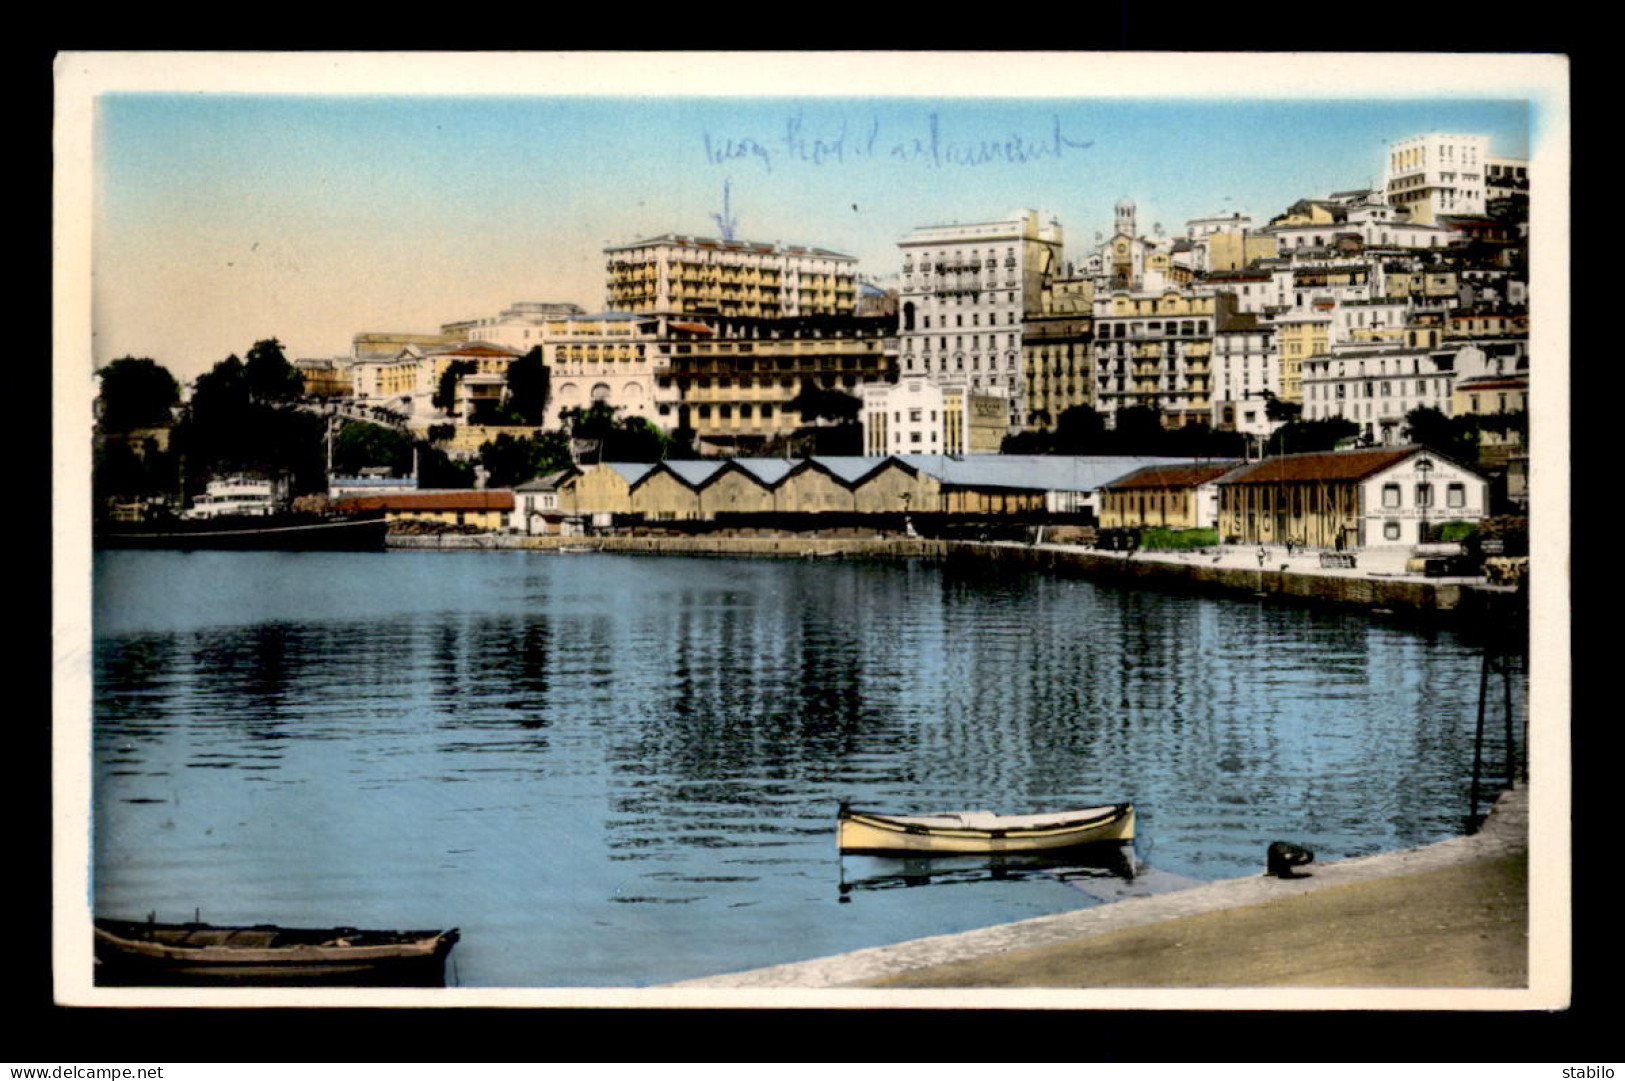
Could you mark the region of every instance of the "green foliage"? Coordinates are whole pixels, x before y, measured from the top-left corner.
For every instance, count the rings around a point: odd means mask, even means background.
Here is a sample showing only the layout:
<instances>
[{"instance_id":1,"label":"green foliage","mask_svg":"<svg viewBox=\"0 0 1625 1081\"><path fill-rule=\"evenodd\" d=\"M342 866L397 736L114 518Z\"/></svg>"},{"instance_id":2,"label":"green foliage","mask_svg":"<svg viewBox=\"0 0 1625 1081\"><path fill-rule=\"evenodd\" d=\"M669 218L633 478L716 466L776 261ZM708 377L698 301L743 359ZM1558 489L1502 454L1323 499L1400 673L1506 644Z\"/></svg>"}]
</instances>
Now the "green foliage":
<instances>
[{"instance_id":1,"label":"green foliage","mask_svg":"<svg viewBox=\"0 0 1625 1081\"><path fill-rule=\"evenodd\" d=\"M1477 534L1477 524L1473 522L1458 520L1435 523L1430 523L1430 531L1438 541L1444 543L1465 541Z\"/></svg>"},{"instance_id":2,"label":"green foliage","mask_svg":"<svg viewBox=\"0 0 1625 1081\"><path fill-rule=\"evenodd\" d=\"M1478 433L1479 427L1472 416L1451 417L1432 407L1419 407L1406 414L1405 435L1410 442L1428 447L1439 453L1460 461L1471 462L1477 459Z\"/></svg>"},{"instance_id":3,"label":"green foliage","mask_svg":"<svg viewBox=\"0 0 1625 1081\"><path fill-rule=\"evenodd\" d=\"M158 452L155 441L148 439L140 453L123 440L109 441L97 447L92 464L92 491L97 507L102 509L110 499L137 499L176 494L178 467L174 454Z\"/></svg>"},{"instance_id":4,"label":"green foliage","mask_svg":"<svg viewBox=\"0 0 1625 1081\"><path fill-rule=\"evenodd\" d=\"M524 356L510 365L507 374L508 401L507 409L517 424L539 427L545 423L550 395L550 373L543 362L541 347L534 347Z\"/></svg>"},{"instance_id":5,"label":"green foliage","mask_svg":"<svg viewBox=\"0 0 1625 1081\"><path fill-rule=\"evenodd\" d=\"M450 412L455 405L457 385L463 375L470 374L477 369L472 361L452 361L441 374L435 394L431 397L431 405L444 412Z\"/></svg>"},{"instance_id":6,"label":"green foliage","mask_svg":"<svg viewBox=\"0 0 1625 1081\"><path fill-rule=\"evenodd\" d=\"M838 424L856 422L862 410L861 399L839 390L822 388L809 380L803 382L797 396L786 404L786 408L799 413L804 424L815 424L825 419Z\"/></svg>"},{"instance_id":7,"label":"green foliage","mask_svg":"<svg viewBox=\"0 0 1625 1081\"><path fill-rule=\"evenodd\" d=\"M597 442L598 450L595 456L598 461L653 462L665 459L672 444L670 437L643 418L635 417L617 419L618 409L603 402L595 402L591 407L562 410L560 416L572 439Z\"/></svg>"},{"instance_id":8,"label":"green foliage","mask_svg":"<svg viewBox=\"0 0 1625 1081\"><path fill-rule=\"evenodd\" d=\"M336 473L353 476L370 467L386 467L396 476L409 474L413 466L413 442L410 437L382 426L347 420L338 431L333 446L333 468Z\"/></svg>"},{"instance_id":9,"label":"green foliage","mask_svg":"<svg viewBox=\"0 0 1625 1081\"><path fill-rule=\"evenodd\" d=\"M1302 405L1278 398L1272 393L1265 391L1265 415L1270 421L1290 423L1300 421L1302 413Z\"/></svg>"},{"instance_id":10,"label":"green foliage","mask_svg":"<svg viewBox=\"0 0 1625 1081\"><path fill-rule=\"evenodd\" d=\"M1264 451L1267 456L1328 451L1335 449L1338 443L1359 434L1360 428L1354 422L1342 417L1332 417L1306 421L1300 420L1289 423L1274 431L1267 442Z\"/></svg>"},{"instance_id":11,"label":"green foliage","mask_svg":"<svg viewBox=\"0 0 1625 1081\"><path fill-rule=\"evenodd\" d=\"M1077 405L1064 410L1057 419L1053 434L1054 448L1050 453L1073 455L1084 455L1096 453L1107 444L1108 436L1104 417L1091 407L1084 405Z\"/></svg>"},{"instance_id":12,"label":"green foliage","mask_svg":"<svg viewBox=\"0 0 1625 1081\"><path fill-rule=\"evenodd\" d=\"M122 357L113 361L97 372L100 382L101 425L107 430L124 431L135 428L166 426L172 422L173 408L180 400L180 387L170 372L149 358Z\"/></svg>"},{"instance_id":13,"label":"green foliage","mask_svg":"<svg viewBox=\"0 0 1625 1081\"><path fill-rule=\"evenodd\" d=\"M1160 412L1154 408L1142 406L1134 406L1117 411L1113 433L1116 452L1129 455L1154 455L1165 442L1167 431L1163 426Z\"/></svg>"},{"instance_id":14,"label":"green foliage","mask_svg":"<svg viewBox=\"0 0 1625 1081\"><path fill-rule=\"evenodd\" d=\"M1140 531L1140 546L1145 549L1182 550L1215 547L1220 543L1217 529L1211 528L1173 529L1163 528L1145 528Z\"/></svg>"},{"instance_id":15,"label":"green foliage","mask_svg":"<svg viewBox=\"0 0 1625 1081\"><path fill-rule=\"evenodd\" d=\"M542 432L534 438L517 438L505 433L486 443L480 448L480 461L487 474L486 484L490 487L506 488L526 482L540 475L570 466L573 462L568 438L561 431Z\"/></svg>"},{"instance_id":16,"label":"green foliage","mask_svg":"<svg viewBox=\"0 0 1625 1081\"><path fill-rule=\"evenodd\" d=\"M427 444L419 447L417 466L419 487L427 489L469 489L474 487L476 478L473 463L453 460L442 451Z\"/></svg>"},{"instance_id":17,"label":"green foliage","mask_svg":"<svg viewBox=\"0 0 1625 1081\"><path fill-rule=\"evenodd\" d=\"M256 371L266 383L266 394L256 393L246 365L233 354L198 379L181 421L175 427L171 446L185 462L187 491L198 492L210 475L243 470L288 474L294 495L326 489L325 423L318 417L301 412L285 402L265 395L285 392L290 384L271 379L271 349L260 349Z\"/></svg>"},{"instance_id":18,"label":"green foliage","mask_svg":"<svg viewBox=\"0 0 1625 1081\"><path fill-rule=\"evenodd\" d=\"M304 386L303 379L296 370L286 359L280 342L273 338L256 342L248 352L243 374L251 397L262 402L286 402L303 395Z\"/></svg>"},{"instance_id":19,"label":"green foliage","mask_svg":"<svg viewBox=\"0 0 1625 1081\"><path fill-rule=\"evenodd\" d=\"M1063 411L1052 431L1023 431L1007 437L1000 450L1006 454L1048 454L1078 456L1103 455L1136 455L1182 457L1242 457L1244 439L1236 433L1215 431L1205 427L1191 426L1169 429L1163 427L1160 414L1156 410L1140 407L1126 409L1119 413L1117 428L1108 429L1102 416L1091 407L1081 404Z\"/></svg>"}]
</instances>

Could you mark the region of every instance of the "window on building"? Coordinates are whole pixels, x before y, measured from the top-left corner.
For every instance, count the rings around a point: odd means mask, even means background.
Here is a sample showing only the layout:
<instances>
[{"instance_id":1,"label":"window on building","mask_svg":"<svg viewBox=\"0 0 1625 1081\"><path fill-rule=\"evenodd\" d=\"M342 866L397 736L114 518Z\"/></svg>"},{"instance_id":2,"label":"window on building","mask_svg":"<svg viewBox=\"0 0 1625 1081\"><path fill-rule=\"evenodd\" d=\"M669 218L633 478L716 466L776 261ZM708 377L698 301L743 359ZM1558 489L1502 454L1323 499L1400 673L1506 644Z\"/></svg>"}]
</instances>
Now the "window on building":
<instances>
[{"instance_id":1,"label":"window on building","mask_svg":"<svg viewBox=\"0 0 1625 1081\"><path fill-rule=\"evenodd\" d=\"M1447 506L1453 508L1460 508L1466 506L1466 499L1465 484L1457 482L1447 484Z\"/></svg>"}]
</instances>

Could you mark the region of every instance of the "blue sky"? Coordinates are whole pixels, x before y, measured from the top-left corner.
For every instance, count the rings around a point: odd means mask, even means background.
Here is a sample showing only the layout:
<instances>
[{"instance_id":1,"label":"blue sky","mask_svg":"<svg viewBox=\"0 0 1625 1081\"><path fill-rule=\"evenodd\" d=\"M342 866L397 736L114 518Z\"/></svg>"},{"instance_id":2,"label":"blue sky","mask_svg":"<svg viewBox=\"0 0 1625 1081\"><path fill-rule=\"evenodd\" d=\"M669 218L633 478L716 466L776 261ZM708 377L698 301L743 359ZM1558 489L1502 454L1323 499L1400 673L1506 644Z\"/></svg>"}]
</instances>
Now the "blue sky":
<instances>
[{"instance_id":1,"label":"blue sky","mask_svg":"<svg viewBox=\"0 0 1625 1081\"><path fill-rule=\"evenodd\" d=\"M903 92L831 94L823 83L766 80L758 91L699 96L680 68L642 93L545 90L541 93L436 91L433 79L391 84L387 93L321 92L321 87L174 91L166 81L96 93L90 131L93 355L97 365L123 355L150 356L186 379L262 337L277 336L295 357L341 354L356 331L433 331L442 322L494 313L515 300L572 301L594 311L603 304L603 247L668 231L715 236L726 183L739 237L823 246L856 255L865 274L894 274L898 240L918 225L985 220L1028 206L1060 220L1072 258L1108 229L1117 199L1135 199L1142 228L1180 232L1189 218L1236 210L1265 221L1298 199L1381 182L1385 143L1428 131L1485 132L1495 155L1528 157L1549 113L1508 80L1481 77L1417 95L1346 87L1330 97L1308 75L1296 96L1289 80L1250 93L1243 81L1232 91L1110 93L1067 85L1009 96L1008 83L956 82L945 97L919 93L941 79L907 80ZM1001 96L976 94L977 85L999 85Z\"/></svg>"}]
</instances>

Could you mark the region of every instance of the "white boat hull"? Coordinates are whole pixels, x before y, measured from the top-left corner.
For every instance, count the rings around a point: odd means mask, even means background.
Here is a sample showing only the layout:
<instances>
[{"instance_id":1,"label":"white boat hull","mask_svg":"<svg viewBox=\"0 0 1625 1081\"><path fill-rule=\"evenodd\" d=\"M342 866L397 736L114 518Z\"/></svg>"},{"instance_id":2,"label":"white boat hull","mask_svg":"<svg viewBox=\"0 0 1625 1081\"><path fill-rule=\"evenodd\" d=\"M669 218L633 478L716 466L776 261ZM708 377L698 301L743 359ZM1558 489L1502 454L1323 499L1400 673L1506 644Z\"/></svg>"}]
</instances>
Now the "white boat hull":
<instances>
[{"instance_id":1,"label":"white boat hull","mask_svg":"<svg viewBox=\"0 0 1625 1081\"><path fill-rule=\"evenodd\" d=\"M1092 844L1132 842L1134 835L1134 810L1131 804L1101 806L1048 815L1000 816L985 812L958 812L934 815L908 816L885 815L842 808L838 823L838 843L840 852L854 854L897 855L1039 853L1063 850Z\"/></svg>"}]
</instances>

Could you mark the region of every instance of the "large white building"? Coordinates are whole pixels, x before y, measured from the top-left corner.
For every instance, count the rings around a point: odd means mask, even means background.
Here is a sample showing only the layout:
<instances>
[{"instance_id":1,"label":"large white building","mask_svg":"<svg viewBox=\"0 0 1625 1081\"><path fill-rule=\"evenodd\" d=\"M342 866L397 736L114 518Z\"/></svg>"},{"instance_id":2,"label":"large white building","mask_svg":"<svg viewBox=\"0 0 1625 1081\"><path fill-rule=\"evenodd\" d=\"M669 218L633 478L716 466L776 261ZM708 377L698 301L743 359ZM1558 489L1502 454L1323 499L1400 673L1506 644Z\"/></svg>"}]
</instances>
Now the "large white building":
<instances>
[{"instance_id":1,"label":"large white building","mask_svg":"<svg viewBox=\"0 0 1625 1081\"><path fill-rule=\"evenodd\" d=\"M1037 211L1022 210L996 221L917 228L900 242L902 265L899 292L899 376L918 376L935 383L964 385L974 394L1001 395L1009 404L1008 428L1017 429L1025 425L1022 356L1022 336L1025 317L1041 313L1044 284L1061 271L1062 229L1057 222L1044 223Z\"/></svg>"},{"instance_id":2,"label":"large white building","mask_svg":"<svg viewBox=\"0 0 1625 1081\"><path fill-rule=\"evenodd\" d=\"M868 385L861 389L864 454L871 456L923 454L998 454L1007 431L1008 401L1003 394L975 393L966 383L940 383L916 376L893 384Z\"/></svg>"},{"instance_id":3,"label":"large white building","mask_svg":"<svg viewBox=\"0 0 1625 1081\"><path fill-rule=\"evenodd\" d=\"M1280 354L1273 325L1249 313L1227 313L1222 315L1213 337L1212 368L1212 424L1215 429L1240 432L1259 439L1266 438L1278 424L1269 418L1266 406L1269 397L1282 397Z\"/></svg>"},{"instance_id":4,"label":"large white building","mask_svg":"<svg viewBox=\"0 0 1625 1081\"><path fill-rule=\"evenodd\" d=\"M1486 212L1489 141L1486 135L1430 133L1399 140L1390 146L1386 164L1385 191L1390 204L1407 211L1413 221L1432 224L1441 216L1480 216Z\"/></svg>"},{"instance_id":5,"label":"large white building","mask_svg":"<svg viewBox=\"0 0 1625 1081\"><path fill-rule=\"evenodd\" d=\"M1433 408L1447 415L1451 414L1457 349L1430 346L1424 337L1413 334L1413 343L1377 344L1363 342L1332 346L1329 353L1308 357L1302 365L1303 418L1310 421L1341 417L1357 425L1362 435L1378 443L1393 445L1406 441L1406 416L1416 408Z\"/></svg>"},{"instance_id":6,"label":"large white building","mask_svg":"<svg viewBox=\"0 0 1625 1081\"><path fill-rule=\"evenodd\" d=\"M523 301L514 303L496 315L463 320L442 325L442 334L455 335L466 341L481 341L514 349L522 354L543 343L545 325L551 320L586 313L580 306L573 303Z\"/></svg>"},{"instance_id":7,"label":"large white building","mask_svg":"<svg viewBox=\"0 0 1625 1081\"><path fill-rule=\"evenodd\" d=\"M547 320L542 327L543 358L550 374L550 424L565 410L586 409L601 403L617 409L622 418L637 417L667 428L672 422L659 410L663 400L668 412L677 399L675 393L661 393L657 380L668 368L667 320L617 312L594 314L561 315Z\"/></svg>"}]
</instances>

